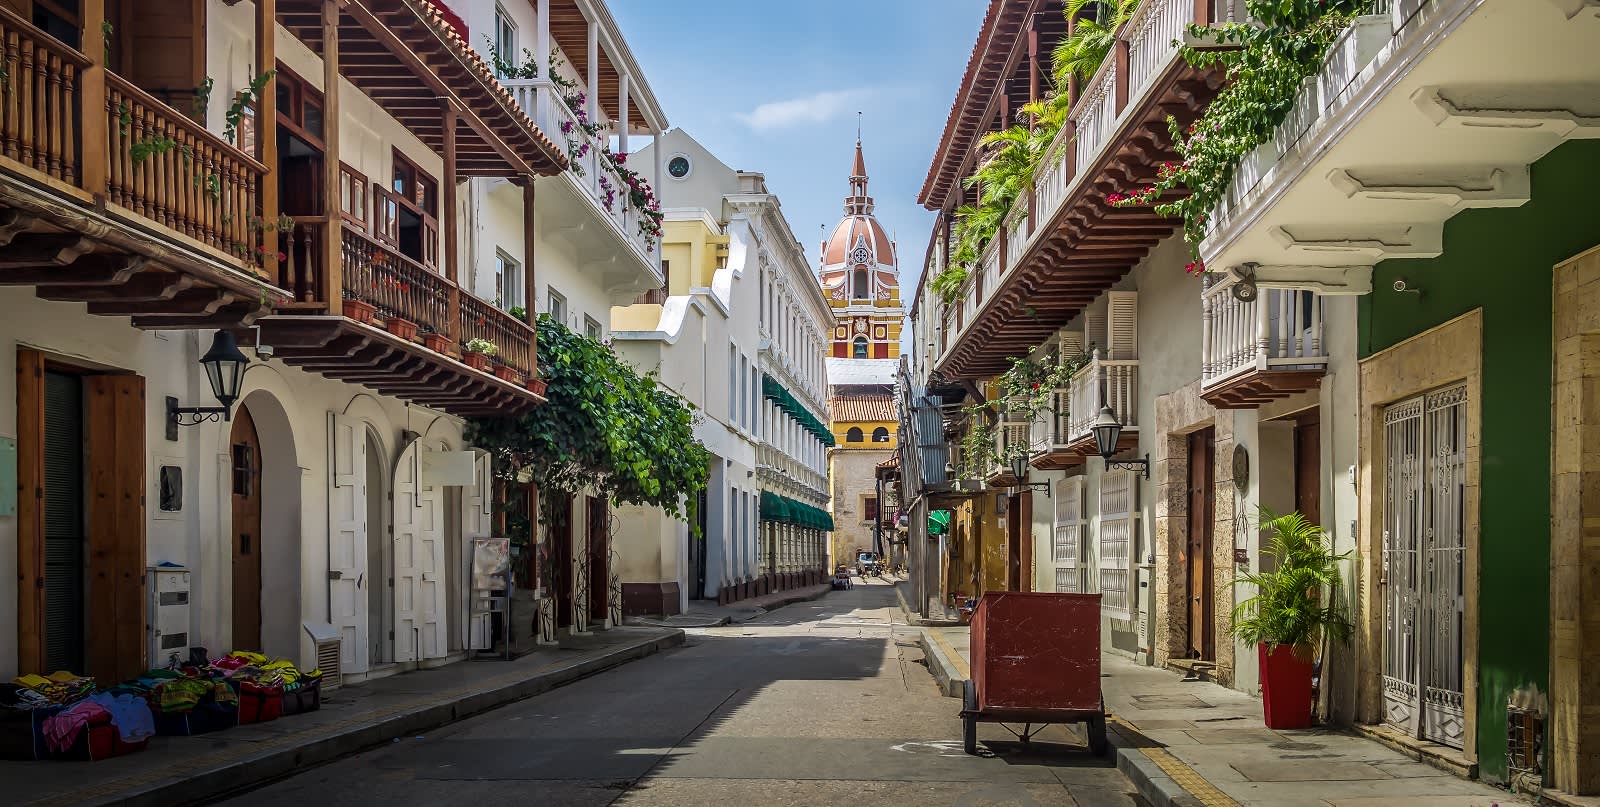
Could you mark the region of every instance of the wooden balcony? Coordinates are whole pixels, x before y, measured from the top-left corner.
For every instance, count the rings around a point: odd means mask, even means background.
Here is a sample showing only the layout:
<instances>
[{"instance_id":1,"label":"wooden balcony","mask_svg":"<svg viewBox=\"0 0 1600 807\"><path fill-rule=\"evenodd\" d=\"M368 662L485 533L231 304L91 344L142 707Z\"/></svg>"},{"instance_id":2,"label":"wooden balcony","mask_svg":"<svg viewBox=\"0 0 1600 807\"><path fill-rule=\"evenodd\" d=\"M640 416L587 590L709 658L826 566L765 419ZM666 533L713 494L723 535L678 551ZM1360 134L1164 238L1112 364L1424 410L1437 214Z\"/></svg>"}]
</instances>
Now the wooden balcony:
<instances>
[{"instance_id":1,"label":"wooden balcony","mask_svg":"<svg viewBox=\"0 0 1600 807\"><path fill-rule=\"evenodd\" d=\"M0 101L0 263L6 267L0 285L36 285L41 298L89 303L89 314L131 317L134 325L146 328L209 328L251 323L281 297L261 268L263 230L256 215L267 167L84 54L56 39L1 5L0 30L6 80Z\"/></svg>"},{"instance_id":2,"label":"wooden balcony","mask_svg":"<svg viewBox=\"0 0 1600 807\"><path fill-rule=\"evenodd\" d=\"M1239 300L1234 293L1234 281L1217 282L1204 292L1202 320L1202 367L1201 398L1219 409L1245 409L1318 387L1329 360L1324 346L1321 295L1308 290L1257 288L1255 300Z\"/></svg>"},{"instance_id":3,"label":"wooden balcony","mask_svg":"<svg viewBox=\"0 0 1600 807\"><path fill-rule=\"evenodd\" d=\"M531 325L473 296L445 277L360 231L340 227L339 315L332 315L323 290L331 287L320 259L327 223L319 217L307 217L284 236L283 286L294 290L297 298L279 314L261 319L262 337L286 363L335 379L365 385L381 393L462 415L513 415L544 400L536 390L535 331ZM486 339L498 349L487 372L466 365L460 348L473 339ZM347 316L366 306L375 310L370 321ZM415 325L415 337L405 334L395 319Z\"/></svg>"},{"instance_id":4,"label":"wooden balcony","mask_svg":"<svg viewBox=\"0 0 1600 807\"><path fill-rule=\"evenodd\" d=\"M953 304L957 315L934 368L951 378L979 378L1005 371L1010 358L1033 349L1119 280L1158 243L1176 232L1181 222L1155 214L1151 206L1113 207L1107 197L1139 191L1154 183L1160 164L1179 158L1172 149L1169 118L1187 126L1214 96L1225 78L1220 69L1196 70L1179 56L1177 44L1188 38L1185 26L1243 19L1243 3L1236 0L1143 0L1100 69L1075 94L1068 120L1042 158L1033 183L1017 202Z\"/></svg>"}]
</instances>

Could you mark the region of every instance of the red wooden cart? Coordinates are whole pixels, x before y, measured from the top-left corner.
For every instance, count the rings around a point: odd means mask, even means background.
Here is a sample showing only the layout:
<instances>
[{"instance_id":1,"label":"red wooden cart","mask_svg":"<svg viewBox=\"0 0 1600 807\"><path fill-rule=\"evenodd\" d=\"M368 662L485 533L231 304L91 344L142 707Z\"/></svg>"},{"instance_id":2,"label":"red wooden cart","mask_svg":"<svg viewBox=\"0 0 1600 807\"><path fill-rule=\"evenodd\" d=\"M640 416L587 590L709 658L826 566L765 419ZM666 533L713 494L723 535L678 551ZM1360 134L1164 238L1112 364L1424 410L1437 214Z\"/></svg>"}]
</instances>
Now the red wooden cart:
<instances>
[{"instance_id":1,"label":"red wooden cart","mask_svg":"<svg viewBox=\"0 0 1600 807\"><path fill-rule=\"evenodd\" d=\"M1084 723L1090 750L1098 756L1107 753L1106 718L1100 684L1100 594L989 592L981 598L971 622L971 675L965 686L963 711L965 752L977 753L976 723L1024 724L1022 732L1010 729L1025 743L1047 724Z\"/></svg>"}]
</instances>

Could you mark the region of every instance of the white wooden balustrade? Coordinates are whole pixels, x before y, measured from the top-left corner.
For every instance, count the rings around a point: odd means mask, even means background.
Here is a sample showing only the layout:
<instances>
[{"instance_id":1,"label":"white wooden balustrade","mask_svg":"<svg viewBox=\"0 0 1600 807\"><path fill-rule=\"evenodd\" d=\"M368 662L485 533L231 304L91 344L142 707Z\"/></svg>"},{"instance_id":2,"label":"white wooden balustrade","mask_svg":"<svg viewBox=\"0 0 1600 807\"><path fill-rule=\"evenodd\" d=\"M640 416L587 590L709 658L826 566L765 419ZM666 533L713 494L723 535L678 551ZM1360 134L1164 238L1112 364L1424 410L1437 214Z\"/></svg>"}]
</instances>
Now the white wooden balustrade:
<instances>
[{"instance_id":1,"label":"white wooden balustrade","mask_svg":"<svg viewBox=\"0 0 1600 807\"><path fill-rule=\"evenodd\" d=\"M1092 427L1102 408L1109 405L1126 432L1137 429L1137 384L1139 363L1137 359L1104 359L1097 352L1094 359L1074 375L1069 384L1068 442L1075 442L1092 437Z\"/></svg>"},{"instance_id":2,"label":"white wooden balustrade","mask_svg":"<svg viewBox=\"0 0 1600 807\"><path fill-rule=\"evenodd\" d=\"M547 137L567 153L570 161L568 173L573 180L594 202L602 214L646 263L655 264L651 241L638 227L641 213L628 203L629 191L627 184L600 153L608 141L605 133L590 135L562 96L559 88L546 79L504 79L500 83L509 90L519 105Z\"/></svg>"},{"instance_id":3,"label":"white wooden balustrade","mask_svg":"<svg viewBox=\"0 0 1600 807\"><path fill-rule=\"evenodd\" d=\"M995 432L995 464L991 471L991 476L1009 472L1011 455L1015 451L1021 451L1025 454L1029 451L1031 423L1027 421L1006 419L999 422Z\"/></svg>"},{"instance_id":4,"label":"white wooden balustrade","mask_svg":"<svg viewBox=\"0 0 1600 807\"><path fill-rule=\"evenodd\" d=\"M1232 292L1233 283L1219 283L1204 292L1202 319L1202 387L1216 384L1248 371L1324 369L1329 361L1324 346L1321 296L1309 290L1270 288L1258 289L1256 299L1248 301L1238 300Z\"/></svg>"}]
</instances>

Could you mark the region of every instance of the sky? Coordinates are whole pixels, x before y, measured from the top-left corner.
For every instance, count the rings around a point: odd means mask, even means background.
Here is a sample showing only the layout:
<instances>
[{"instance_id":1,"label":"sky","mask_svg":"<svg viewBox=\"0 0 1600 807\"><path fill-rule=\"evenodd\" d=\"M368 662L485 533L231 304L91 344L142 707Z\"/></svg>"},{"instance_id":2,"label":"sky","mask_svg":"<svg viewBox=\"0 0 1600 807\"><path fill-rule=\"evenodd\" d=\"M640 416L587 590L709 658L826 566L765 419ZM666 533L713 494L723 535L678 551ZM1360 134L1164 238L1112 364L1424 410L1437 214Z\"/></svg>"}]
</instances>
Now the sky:
<instances>
[{"instance_id":1,"label":"sky","mask_svg":"<svg viewBox=\"0 0 1600 807\"><path fill-rule=\"evenodd\" d=\"M671 126L684 129L732 168L763 173L815 271L823 225L831 229L844 211L859 110L869 183L879 221L897 239L903 298L909 304L929 239L933 215L915 203L987 5L983 0L819 0L804 3L739 0L610 0L608 5Z\"/></svg>"}]
</instances>

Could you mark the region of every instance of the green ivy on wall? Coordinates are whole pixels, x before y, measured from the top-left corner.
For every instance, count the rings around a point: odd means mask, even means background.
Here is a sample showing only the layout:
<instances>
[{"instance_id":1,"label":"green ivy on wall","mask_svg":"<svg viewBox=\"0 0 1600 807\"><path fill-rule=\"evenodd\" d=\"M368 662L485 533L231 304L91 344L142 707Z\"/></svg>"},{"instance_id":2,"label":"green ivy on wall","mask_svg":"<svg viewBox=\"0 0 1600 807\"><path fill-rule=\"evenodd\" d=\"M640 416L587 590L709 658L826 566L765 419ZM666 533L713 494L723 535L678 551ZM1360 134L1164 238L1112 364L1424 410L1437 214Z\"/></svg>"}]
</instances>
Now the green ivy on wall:
<instances>
[{"instance_id":1,"label":"green ivy on wall","mask_svg":"<svg viewBox=\"0 0 1600 807\"><path fill-rule=\"evenodd\" d=\"M545 491L573 494L589 486L619 503L655 506L677 519L686 519L697 529L688 509L707 485L711 455L694 437L695 408L658 383L653 373L641 375L620 360L608 346L575 333L543 314L537 321L537 359L541 377L546 383L546 404L515 418L473 418L468 423L468 441L492 453L498 474L504 478L531 481Z\"/></svg>"}]
</instances>

